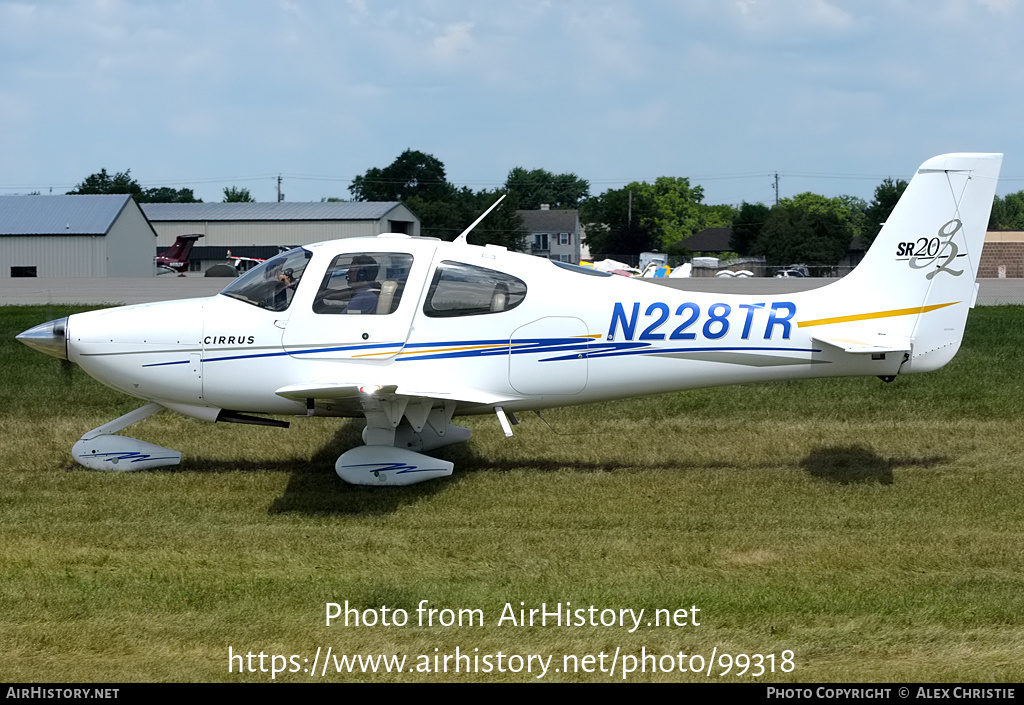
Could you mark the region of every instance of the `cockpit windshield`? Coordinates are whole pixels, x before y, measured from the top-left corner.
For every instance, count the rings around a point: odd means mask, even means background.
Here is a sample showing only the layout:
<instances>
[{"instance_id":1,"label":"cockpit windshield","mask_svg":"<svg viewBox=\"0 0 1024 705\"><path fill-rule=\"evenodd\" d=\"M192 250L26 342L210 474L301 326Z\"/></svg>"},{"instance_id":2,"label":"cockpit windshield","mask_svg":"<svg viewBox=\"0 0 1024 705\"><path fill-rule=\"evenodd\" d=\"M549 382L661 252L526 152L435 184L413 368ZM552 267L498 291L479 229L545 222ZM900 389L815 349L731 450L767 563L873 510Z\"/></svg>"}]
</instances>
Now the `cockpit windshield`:
<instances>
[{"instance_id":1,"label":"cockpit windshield","mask_svg":"<svg viewBox=\"0 0 1024 705\"><path fill-rule=\"evenodd\" d=\"M303 273L313 253L301 248L296 248L278 255L249 271L226 287L220 294L272 311L285 311L290 304Z\"/></svg>"}]
</instances>

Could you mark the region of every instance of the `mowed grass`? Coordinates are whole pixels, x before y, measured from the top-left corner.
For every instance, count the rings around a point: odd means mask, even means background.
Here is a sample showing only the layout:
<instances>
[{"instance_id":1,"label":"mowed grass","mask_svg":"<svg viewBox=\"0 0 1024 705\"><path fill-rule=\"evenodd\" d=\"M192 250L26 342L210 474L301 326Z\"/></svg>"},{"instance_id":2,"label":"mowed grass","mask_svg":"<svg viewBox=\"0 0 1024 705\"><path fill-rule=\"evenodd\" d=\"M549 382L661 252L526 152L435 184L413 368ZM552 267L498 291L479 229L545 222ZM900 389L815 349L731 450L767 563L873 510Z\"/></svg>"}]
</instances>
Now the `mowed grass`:
<instances>
[{"instance_id":1,"label":"mowed grass","mask_svg":"<svg viewBox=\"0 0 1024 705\"><path fill-rule=\"evenodd\" d=\"M498 672L496 654L552 657L544 680L621 681L623 672L564 672L565 656L630 654L690 655L774 654L775 673L738 676L717 659L711 674L636 672L629 681L1024 681L1024 407L1024 307L974 309L962 351L944 370L895 380L843 379L727 387L544 412L552 428L530 414L507 440L493 417L463 419L475 432L471 442L439 452L457 465L453 477L409 488L359 488L344 484L332 471L336 456L358 442L358 422L296 418L288 430L199 422L164 412L126 430L125 434L184 451L184 463L176 469L125 474L87 471L72 463L70 448L82 433L140 404L13 341L17 332L75 309L52 307L0 307L0 654L4 681L271 681L270 672L229 672L229 652L295 657L276 681L529 681L539 672ZM646 610L642 626L521 626L497 623L506 603L528 609L568 602L575 608ZM337 654L405 654L406 672L308 674L317 650ZM410 623L402 627L325 625L325 603L347 601L360 610L405 609ZM491 673L415 672L421 656L453 654L456 648L473 656L493 655ZM480 609L484 625L419 626L416 609L423 599L432 609ZM689 609L696 604L700 626L645 626L654 609ZM782 673L782 651L792 651L794 669Z\"/></svg>"}]
</instances>

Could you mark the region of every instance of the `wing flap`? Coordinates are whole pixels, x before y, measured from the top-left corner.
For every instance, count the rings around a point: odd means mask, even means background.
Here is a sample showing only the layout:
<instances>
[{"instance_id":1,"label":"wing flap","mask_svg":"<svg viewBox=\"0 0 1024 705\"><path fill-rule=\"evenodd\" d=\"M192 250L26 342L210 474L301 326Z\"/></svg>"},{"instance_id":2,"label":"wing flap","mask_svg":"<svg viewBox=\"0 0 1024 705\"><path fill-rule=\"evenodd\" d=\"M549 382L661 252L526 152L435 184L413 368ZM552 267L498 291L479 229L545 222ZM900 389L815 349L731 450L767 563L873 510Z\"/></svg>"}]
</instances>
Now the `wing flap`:
<instances>
[{"instance_id":1,"label":"wing flap","mask_svg":"<svg viewBox=\"0 0 1024 705\"><path fill-rule=\"evenodd\" d=\"M385 393L393 393L397 390L397 386L383 387L376 385L349 383L315 382L314 383L289 385L278 389L275 393L280 396L287 398L301 401L309 398L330 399L339 400L358 397L362 394Z\"/></svg>"},{"instance_id":2,"label":"wing flap","mask_svg":"<svg viewBox=\"0 0 1024 705\"><path fill-rule=\"evenodd\" d=\"M278 389L275 393L280 396L300 401L308 399L344 400L383 399L406 398L410 400L430 400L461 402L477 405L492 405L506 403L511 399L475 389L455 387L448 387L444 390L415 390L395 384L388 385L369 383L315 381L310 383L289 385Z\"/></svg>"}]
</instances>

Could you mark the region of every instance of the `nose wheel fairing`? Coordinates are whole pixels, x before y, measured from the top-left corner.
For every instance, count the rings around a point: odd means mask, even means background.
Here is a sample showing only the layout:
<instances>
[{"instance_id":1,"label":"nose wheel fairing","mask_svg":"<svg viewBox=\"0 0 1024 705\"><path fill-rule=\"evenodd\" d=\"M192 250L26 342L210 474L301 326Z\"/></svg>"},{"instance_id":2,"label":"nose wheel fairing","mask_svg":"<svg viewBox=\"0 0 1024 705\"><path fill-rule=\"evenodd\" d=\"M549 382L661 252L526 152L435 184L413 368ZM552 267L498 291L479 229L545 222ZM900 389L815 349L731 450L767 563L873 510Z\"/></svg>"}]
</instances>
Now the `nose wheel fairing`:
<instances>
[{"instance_id":1,"label":"nose wheel fairing","mask_svg":"<svg viewBox=\"0 0 1024 705\"><path fill-rule=\"evenodd\" d=\"M176 465L180 463L182 457L180 452L126 436L112 435L117 432L164 409L162 405L155 403L150 403L86 433L81 438L72 448L72 456L79 464L91 469L107 471L134 471Z\"/></svg>"}]
</instances>

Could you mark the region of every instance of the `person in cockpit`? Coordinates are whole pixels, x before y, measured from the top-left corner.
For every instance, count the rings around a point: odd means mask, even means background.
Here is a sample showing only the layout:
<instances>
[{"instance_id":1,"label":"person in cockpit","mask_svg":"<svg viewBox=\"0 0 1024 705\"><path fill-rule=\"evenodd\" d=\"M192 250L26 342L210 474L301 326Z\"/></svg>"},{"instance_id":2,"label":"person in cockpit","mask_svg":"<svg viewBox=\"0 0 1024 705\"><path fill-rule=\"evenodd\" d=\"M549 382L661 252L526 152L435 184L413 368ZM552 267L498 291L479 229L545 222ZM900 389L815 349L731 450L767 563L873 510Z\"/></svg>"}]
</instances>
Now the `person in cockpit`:
<instances>
[{"instance_id":1,"label":"person in cockpit","mask_svg":"<svg viewBox=\"0 0 1024 705\"><path fill-rule=\"evenodd\" d=\"M276 291L274 298L276 310L283 310L287 308L296 287L298 279L292 267L287 267L279 270L276 279Z\"/></svg>"},{"instance_id":2,"label":"person in cockpit","mask_svg":"<svg viewBox=\"0 0 1024 705\"><path fill-rule=\"evenodd\" d=\"M371 257L367 255L358 255L353 258L347 273L347 281L351 289L356 292L345 308L344 313L349 314L369 314L376 313L378 298L380 291L380 284L376 279L379 270L377 262Z\"/></svg>"}]
</instances>

